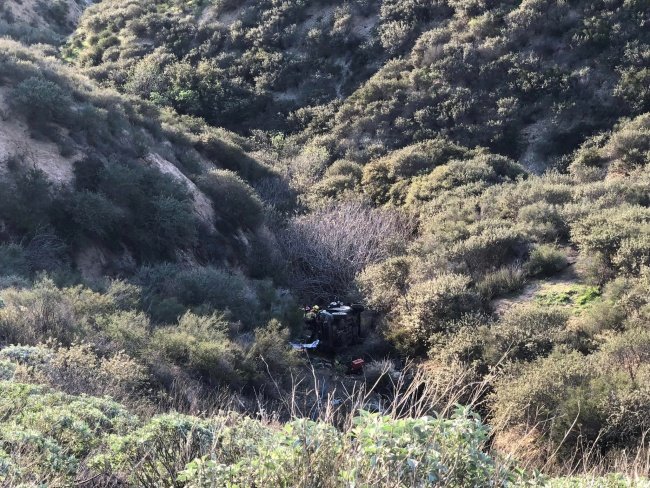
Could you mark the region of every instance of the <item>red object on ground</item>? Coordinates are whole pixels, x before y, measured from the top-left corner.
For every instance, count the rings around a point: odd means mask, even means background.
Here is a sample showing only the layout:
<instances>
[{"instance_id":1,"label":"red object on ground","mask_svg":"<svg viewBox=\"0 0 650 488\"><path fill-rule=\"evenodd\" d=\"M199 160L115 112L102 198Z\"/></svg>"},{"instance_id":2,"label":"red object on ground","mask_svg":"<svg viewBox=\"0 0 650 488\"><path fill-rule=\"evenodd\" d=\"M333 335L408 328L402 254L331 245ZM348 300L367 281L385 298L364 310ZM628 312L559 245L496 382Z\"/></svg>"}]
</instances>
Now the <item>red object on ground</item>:
<instances>
[{"instance_id":1,"label":"red object on ground","mask_svg":"<svg viewBox=\"0 0 650 488\"><path fill-rule=\"evenodd\" d=\"M356 359L352 361L351 365L351 369L354 371L358 371L362 369L365 363L366 362L362 359Z\"/></svg>"}]
</instances>

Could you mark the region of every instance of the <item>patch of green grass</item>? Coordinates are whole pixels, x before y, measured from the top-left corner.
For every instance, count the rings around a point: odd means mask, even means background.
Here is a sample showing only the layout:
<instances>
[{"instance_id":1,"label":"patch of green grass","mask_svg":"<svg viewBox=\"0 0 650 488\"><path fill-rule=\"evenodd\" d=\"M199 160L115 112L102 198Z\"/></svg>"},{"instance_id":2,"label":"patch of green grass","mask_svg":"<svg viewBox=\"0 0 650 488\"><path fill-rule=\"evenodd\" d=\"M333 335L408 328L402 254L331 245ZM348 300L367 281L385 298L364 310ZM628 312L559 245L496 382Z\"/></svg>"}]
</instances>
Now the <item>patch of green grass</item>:
<instances>
[{"instance_id":1,"label":"patch of green grass","mask_svg":"<svg viewBox=\"0 0 650 488\"><path fill-rule=\"evenodd\" d=\"M575 303L580 306L585 306L594 301L600 298L601 292L599 288L595 286L586 286L581 293L578 294L575 298Z\"/></svg>"},{"instance_id":2,"label":"patch of green grass","mask_svg":"<svg viewBox=\"0 0 650 488\"><path fill-rule=\"evenodd\" d=\"M578 285L561 285L557 286L550 286L537 293L534 300L541 305L554 306L570 306L575 309L578 313L590 306L594 301L599 299L601 295L600 289L594 286Z\"/></svg>"}]
</instances>

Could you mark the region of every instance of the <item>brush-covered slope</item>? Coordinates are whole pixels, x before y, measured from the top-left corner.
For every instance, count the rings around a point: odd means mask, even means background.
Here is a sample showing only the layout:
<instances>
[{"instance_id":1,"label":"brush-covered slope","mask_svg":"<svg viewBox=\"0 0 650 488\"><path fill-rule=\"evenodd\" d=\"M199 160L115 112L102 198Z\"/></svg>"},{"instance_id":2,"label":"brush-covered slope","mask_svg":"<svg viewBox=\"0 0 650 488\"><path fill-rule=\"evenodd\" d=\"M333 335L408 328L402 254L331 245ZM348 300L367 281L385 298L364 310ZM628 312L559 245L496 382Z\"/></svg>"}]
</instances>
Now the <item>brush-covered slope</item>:
<instances>
[{"instance_id":1,"label":"brush-covered slope","mask_svg":"<svg viewBox=\"0 0 650 488\"><path fill-rule=\"evenodd\" d=\"M335 157L348 157L362 162L394 149L443 134L458 143L471 147L479 145L518 159L534 172L555 164L564 165L563 157L576 148L584 138L604 129L609 129L619 117L637 115L650 109L649 76L650 10L644 1L563 1L531 0L522 2L474 2L448 1L454 15L422 34L408 54L385 64L382 69L337 108L331 118L317 117L308 135L321 134Z\"/></svg>"},{"instance_id":2,"label":"brush-covered slope","mask_svg":"<svg viewBox=\"0 0 650 488\"><path fill-rule=\"evenodd\" d=\"M236 136L209 127L199 120L181 118L169 111L162 111L150 104L98 86L55 59L49 48L28 48L16 42L5 40L0 42L0 172L2 183L0 218L3 240L21 242L27 247L38 246L43 256L53 252L50 265L43 261L30 263L32 272L71 259L79 264L90 259L96 271L125 271L145 262L165 260L184 260L235 264L246 255L250 237L259 232L264 221L262 203L248 183L273 177L273 172L240 149ZM91 246L99 255L84 256Z\"/></svg>"},{"instance_id":3,"label":"brush-covered slope","mask_svg":"<svg viewBox=\"0 0 650 488\"><path fill-rule=\"evenodd\" d=\"M144 3L102 2L88 10L66 51L68 56L102 82L189 113L202 115L215 124L237 129L256 128L294 131L307 127L306 136L323 135L324 143L335 158L347 157L362 162L396 148L444 134L466 147L483 146L518 159L535 172L558 163L586 137L611 126L619 117L639 114L648 109L648 9L644 1L561 2L541 0L521 2L463 2L459 1L401 2L388 0L339 4L328 2L242 3Z\"/></svg>"},{"instance_id":4,"label":"brush-covered slope","mask_svg":"<svg viewBox=\"0 0 650 488\"><path fill-rule=\"evenodd\" d=\"M490 443L468 451L465 439L453 452L475 460L459 477L504 455L548 474L620 471L647 476L647 433L650 428L650 120L648 116L649 5L646 0L559 1L433 0L129 2L107 0L89 8L63 49L0 40L0 333L2 376L26 383L40 382L69 394L111 395L144 418L175 408L188 413L216 411L223 404L258 413L260 407L279 419L325 412L331 425L293 422L283 430L239 417L223 428L243 429L236 462L227 460L209 421L176 417L132 422L136 432L81 445L63 479L80 479L86 459L100 462L109 481L164 486L157 447L192 446L187 458L166 457L177 486L219 485L225 475L245 483L332 486L354 483L400 485L435 485L443 474L428 469L432 450L418 451L426 423L366 416L350 432L348 412L368 407L406 415L409 394L423 413L441 413L431 435L447 425L448 407L457 402L474 405L491 428ZM300 312L292 295L305 302L362 301L374 312L378 328L361 345L337 353L339 363L303 362L287 343L301 336ZM144 455L135 441L160 428L171 434ZM561 480L555 486L618 486L618 478ZM344 376L342 365L359 356L369 359L363 377ZM452 478L450 486L503 485L497 478ZM7 455L25 451L8 429L0 439ZM401 454L385 465L377 446L395 446ZM128 462L145 458L151 471L130 471ZM57 403L62 395L48 390L33 394ZM413 369L400 367L405 356L417 358ZM361 387L363 400L340 394ZM404 438L415 457L402 458ZM212 444L193 443L197 431ZM32 464L49 468L40 457Z\"/></svg>"},{"instance_id":5,"label":"brush-covered slope","mask_svg":"<svg viewBox=\"0 0 650 488\"><path fill-rule=\"evenodd\" d=\"M288 348L288 330L274 319L290 324L297 308L290 294L276 289L282 275L274 237L267 227L266 208L252 184L283 188L274 170L258 162L239 146L246 142L231 133L208 126L200 119L183 117L145 101L103 88L58 60L51 46L28 46L12 40L0 40L0 350L19 343L18 356L32 352L42 359L91 369L66 375L31 377L29 382L52 382L68 391L113 395L132 405L165 409L166 402L177 402L179 408L206 403L214 387L260 388L268 371L273 371L278 382L296 361ZM259 361L260 354L277 358L266 363ZM39 344L47 343L51 351L40 351Z\"/></svg>"},{"instance_id":6,"label":"brush-covered slope","mask_svg":"<svg viewBox=\"0 0 650 488\"><path fill-rule=\"evenodd\" d=\"M67 57L88 70L98 80L186 113L201 115L213 124L235 129L265 128L274 129L286 127L285 117L290 111L346 97L375 71L391 56L404 50L424 27L451 14L450 8L439 2L354 1L348 2L292 0L288 2L262 1L229 2L219 1L198 2L166 1L125 2L109 0L102 2L88 10L66 50Z\"/></svg>"},{"instance_id":7,"label":"brush-covered slope","mask_svg":"<svg viewBox=\"0 0 650 488\"><path fill-rule=\"evenodd\" d=\"M65 42L67 38L75 28L83 11L89 2L85 0L57 0L53 1L35 0L3 0L0 4L0 36L6 36L29 44L40 43L59 45Z\"/></svg>"},{"instance_id":8,"label":"brush-covered slope","mask_svg":"<svg viewBox=\"0 0 650 488\"><path fill-rule=\"evenodd\" d=\"M325 421L296 419L281 427L271 422L234 413L218 412L206 418L171 413L141 419L110 399L64 394L50 388L0 380L0 411L10 420L3 425L2 440L3 470L0 479L11 486L91 484L95 486L208 488L218 486L256 486L343 487L354 485L384 487L429 486L434 479L450 486L483 486L513 482L526 479L516 469L484 453L488 430L477 417L460 407L452 419L422 418L397 419L361 411L347 429L340 431ZM5 361L3 373L10 376L16 362Z\"/></svg>"}]
</instances>

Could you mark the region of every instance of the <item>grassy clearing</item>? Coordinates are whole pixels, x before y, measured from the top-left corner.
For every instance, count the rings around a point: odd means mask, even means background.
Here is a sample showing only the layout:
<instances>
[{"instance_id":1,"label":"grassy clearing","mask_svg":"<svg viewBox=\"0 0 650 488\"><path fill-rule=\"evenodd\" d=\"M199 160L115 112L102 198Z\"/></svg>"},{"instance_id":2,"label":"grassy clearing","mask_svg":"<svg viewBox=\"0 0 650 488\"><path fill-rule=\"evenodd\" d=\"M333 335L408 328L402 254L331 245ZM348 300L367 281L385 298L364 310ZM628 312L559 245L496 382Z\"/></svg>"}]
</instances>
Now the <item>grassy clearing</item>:
<instances>
[{"instance_id":1,"label":"grassy clearing","mask_svg":"<svg viewBox=\"0 0 650 488\"><path fill-rule=\"evenodd\" d=\"M599 300L602 294L599 288L595 286L576 284L546 284L541 286L540 290L536 293L534 298L535 302L541 305L552 306L563 306L570 307L574 313L579 314L586 310Z\"/></svg>"}]
</instances>

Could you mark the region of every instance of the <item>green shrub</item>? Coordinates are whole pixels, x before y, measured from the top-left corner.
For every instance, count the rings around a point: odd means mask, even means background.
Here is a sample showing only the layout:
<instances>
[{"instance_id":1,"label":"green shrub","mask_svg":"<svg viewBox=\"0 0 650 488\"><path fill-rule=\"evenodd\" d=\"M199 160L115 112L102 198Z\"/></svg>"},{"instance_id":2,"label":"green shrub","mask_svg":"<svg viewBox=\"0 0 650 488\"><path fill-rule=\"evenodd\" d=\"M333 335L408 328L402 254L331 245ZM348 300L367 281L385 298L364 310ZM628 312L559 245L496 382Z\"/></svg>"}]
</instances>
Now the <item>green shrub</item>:
<instances>
[{"instance_id":1,"label":"green shrub","mask_svg":"<svg viewBox=\"0 0 650 488\"><path fill-rule=\"evenodd\" d=\"M524 287L526 280L525 272L521 266L516 265L502 267L495 271L487 273L477 284L477 291L484 298L489 300L499 296L518 291Z\"/></svg>"},{"instance_id":2,"label":"green shrub","mask_svg":"<svg viewBox=\"0 0 650 488\"><path fill-rule=\"evenodd\" d=\"M469 156L472 152L444 138L438 138L411 145L393 152L366 165L363 171L362 186L365 192L377 203L385 203L389 201L395 204L404 204L410 183L415 177L427 174L437 167L446 164L453 159L458 159Z\"/></svg>"},{"instance_id":3,"label":"green shrub","mask_svg":"<svg viewBox=\"0 0 650 488\"><path fill-rule=\"evenodd\" d=\"M362 412L356 423L352 433L358 441L361 452L359 471L370 474L371 479L379 480L385 477L399 481L401 485L407 479L439 482L443 484L474 485L483 483L490 479L499 479L504 483L508 478L510 473L495 466L491 460L482 456L473 456L470 452L478 452L487 440L488 432L487 428L481 424L479 417L462 408L458 408L453 417L448 420L426 418L397 420L391 422L386 418ZM366 455L373 451L377 452L378 465L372 466L372 459ZM457 430L465 431L460 437L446 435ZM418 460L416 463L404 462L405 458ZM392 426L388 429L384 428L387 422ZM438 446L431 451L428 446ZM462 445L462 451L455 450Z\"/></svg>"},{"instance_id":4,"label":"green shrub","mask_svg":"<svg viewBox=\"0 0 650 488\"><path fill-rule=\"evenodd\" d=\"M600 297L600 292L598 287L592 286L586 286L575 285L567 287L558 287L559 289L544 290L536 294L535 299L536 302L544 305L570 305L574 307L578 310L583 310L595 300Z\"/></svg>"},{"instance_id":5,"label":"green shrub","mask_svg":"<svg viewBox=\"0 0 650 488\"><path fill-rule=\"evenodd\" d=\"M470 312L479 308L479 298L473 290L469 290L470 278L464 275L452 274L444 274L433 279L415 284L401 298L397 308L397 315L391 322L389 337L397 343L401 349L413 353L422 352L434 334L447 331L451 321L458 319L465 313Z\"/></svg>"},{"instance_id":6,"label":"green shrub","mask_svg":"<svg viewBox=\"0 0 650 488\"><path fill-rule=\"evenodd\" d=\"M591 381L597 374L592 364L582 355L576 352L567 354L559 352L528 364L512 375L497 382L495 394L492 398L494 422L505 430L512 428L525 428L532 425L541 432L541 437L551 439L553 443L551 449L558 447L565 441L564 449L571 450L577 437L582 435L591 440L595 440L606 419L598 406L605 391L592 389Z\"/></svg>"},{"instance_id":7,"label":"green shrub","mask_svg":"<svg viewBox=\"0 0 650 488\"><path fill-rule=\"evenodd\" d=\"M178 325L165 327L155 330L153 337L154 350L161 352L162 356L171 362L190 369L212 384L223 384L236 386L240 384L242 379L241 366L243 359L243 351L229 340L226 333L228 324L222 316L216 314L209 316L200 316L187 312L179 320Z\"/></svg>"},{"instance_id":8,"label":"green shrub","mask_svg":"<svg viewBox=\"0 0 650 488\"><path fill-rule=\"evenodd\" d=\"M246 273L249 277L260 280L270 278L277 284L287 284L287 274L286 263L280 251L276 234L265 226L261 226L251 237L249 241L250 247L246 255Z\"/></svg>"},{"instance_id":9,"label":"green shrub","mask_svg":"<svg viewBox=\"0 0 650 488\"><path fill-rule=\"evenodd\" d=\"M123 282L113 282L106 293L97 293L82 285L66 287L58 287L50 278L41 278L30 288L20 288L10 287L0 291L0 295L3 305L0 309L0 330L3 335L3 339L11 343L34 344L52 339L66 345L80 341L89 340L102 342L107 349L113 348L113 352L124 349L135 349L148 327L148 318L133 309L138 303L140 290Z\"/></svg>"},{"instance_id":10,"label":"green shrub","mask_svg":"<svg viewBox=\"0 0 650 488\"><path fill-rule=\"evenodd\" d=\"M34 346L10 345L0 351L0 358L1 358L15 364L22 365L29 367L35 367L49 362L52 356L52 351L43 345Z\"/></svg>"},{"instance_id":11,"label":"green shrub","mask_svg":"<svg viewBox=\"0 0 650 488\"><path fill-rule=\"evenodd\" d=\"M7 224L21 235L34 235L50 224L50 213L52 206L52 185L43 171L33 168L26 171L21 171L13 177L13 181L8 182L0 181L0 214Z\"/></svg>"},{"instance_id":12,"label":"green shrub","mask_svg":"<svg viewBox=\"0 0 650 488\"><path fill-rule=\"evenodd\" d=\"M575 153L569 167L571 174L579 181L584 181L597 180L603 177L606 172L604 168L607 160L601 149L604 142L604 136L587 139Z\"/></svg>"},{"instance_id":13,"label":"green shrub","mask_svg":"<svg viewBox=\"0 0 650 488\"><path fill-rule=\"evenodd\" d=\"M554 347L562 343L565 338L564 334L570 314L570 312L562 307L533 304L524 304L511 307L491 329L494 336L494 342L501 356L510 360L523 361L532 361L539 357L548 355ZM497 360L502 358L493 358Z\"/></svg>"},{"instance_id":14,"label":"green shrub","mask_svg":"<svg viewBox=\"0 0 650 488\"><path fill-rule=\"evenodd\" d=\"M142 426L122 436L114 436L110 442L110 453L96 458L93 463L100 469L111 469L118 471L125 469L128 477L136 484L143 487L164 486L172 487L176 485L179 473L193 460L207 454L214 441L216 433L208 421L203 421L196 418L177 414L158 415Z\"/></svg>"},{"instance_id":15,"label":"green shrub","mask_svg":"<svg viewBox=\"0 0 650 488\"><path fill-rule=\"evenodd\" d=\"M397 303L401 296L406 293L409 286L410 268L412 263L410 259L405 257L395 257L374 265L372 265L365 269L357 278L358 285L369 307L373 310L386 313L392 309Z\"/></svg>"},{"instance_id":16,"label":"green shrub","mask_svg":"<svg viewBox=\"0 0 650 488\"><path fill-rule=\"evenodd\" d=\"M479 274L499 267L508 264L522 254L527 246L521 235L515 230L499 225L492 226L487 223L480 223L476 225L480 230L466 239L452 246L448 253L450 260L464 264L472 274Z\"/></svg>"},{"instance_id":17,"label":"green shrub","mask_svg":"<svg viewBox=\"0 0 650 488\"><path fill-rule=\"evenodd\" d=\"M216 385L228 385L236 388L242 384L242 375L239 370L242 359L240 350L224 340L219 342L207 341L199 341L191 348L189 367L195 371L211 384Z\"/></svg>"},{"instance_id":18,"label":"green shrub","mask_svg":"<svg viewBox=\"0 0 650 488\"><path fill-rule=\"evenodd\" d=\"M82 468L82 463L91 452L106 445L109 434L125 434L136 427L137 419L118 404L108 399L69 396L42 386L28 385L4 381L0 383L1 396L0 413L7 420L0 431L0 446L3 452L10 454L11 461L2 474L2 480L11 484L58 483L66 484L74 481Z\"/></svg>"},{"instance_id":19,"label":"green shrub","mask_svg":"<svg viewBox=\"0 0 650 488\"><path fill-rule=\"evenodd\" d=\"M14 109L18 114L26 116L30 123L39 124L50 122L67 123L70 115L70 108L72 105L72 101L68 92L58 84L41 77L29 77L17 85L14 90L11 98Z\"/></svg>"},{"instance_id":20,"label":"green shrub","mask_svg":"<svg viewBox=\"0 0 650 488\"><path fill-rule=\"evenodd\" d=\"M191 463L182 474L182 480L203 487L232 483L239 485L252 482L261 486L292 486L302 484L320 486L332 483L359 484L365 486L393 486L402 487L435 483L463 486L476 486L493 482L506 483L517 480L517 474L481 452L489 432L477 416L459 407L452 419L439 419L428 417L396 420L362 411L353 419L353 427L342 435L327 424L302 420L293 421L278 431L251 425L241 432L243 422L225 430L224 441L238 439L234 444L240 446L241 458L224 459L223 451L217 450L217 459L208 455ZM254 435L256 442L252 446L244 432ZM308 471L309 481L303 478Z\"/></svg>"},{"instance_id":21,"label":"green shrub","mask_svg":"<svg viewBox=\"0 0 650 488\"><path fill-rule=\"evenodd\" d=\"M650 84L650 71L647 67L639 69L635 67L626 69L623 73L615 89L615 93L623 98L633 109L637 113L647 112L650 108L650 91L647 89Z\"/></svg>"},{"instance_id":22,"label":"green shrub","mask_svg":"<svg viewBox=\"0 0 650 488\"><path fill-rule=\"evenodd\" d=\"M263 221L263 204L253 189L234 173L228 170L213 170L207 175L201 177L198 183L200 188L212 199L216 213L218 217L217 226L222 225L222 220L229 230L240 228L249 229L256 229Z\"/></svg>"},{"instance_id":23,"label":"green shrub","mask_svg":"<svg viewBox=\"0 0 650 488\"><path fill-rule=\"evenodd\" d=\"M67 344L71 343L82 335L84 327L77 319L70 302L61 290L56 287L52 281L46 280L38 282L31 290L4 289L0 293L0 298L4 304L0 311L0 336L4 342L13 343L33 344L50 338L55 338Z\"/></svg>"},{"instance_id":24,"label":"green shrub","mask_svg":"<svg viewBox=\"0 0 650 488\"><path fill-rule=\"evenodd\" d=\"M181 303L189 307L205 308L221 310L229 310L237 319L241 320L247 324L251 324L254 320L258 311L258 300L248 281L243 276L220 269L208 267L183 270L172 279L176 287L175 294Z\"/></svg>"},{"instance_id":25,"label":"green shrub","mask_svg":"<svg viewBox=\"0 0 650 488\"><path fill-rule=\"evenodd\" d=\"M634 275L639 274L642 270L650 265L650 233L648 233L626 239L622 241L616 253L612 258L612 264L623 273Z\"/></svg>"},{"instance_id":26,"label":"green shrub","mask_svg":"<svg viewBox=\"0 0 650 488\"><path fill-rule=\"evenodd\" d=\"M92 201L105 202L98 208L108 213L117 231L114 237L104 241L108 248L114 248L120 240L127 243L138 258L157 260L174 257L177 250L192 248L196 243L198 222L192 206L192 198L183 184L151 167L144 166L137 161L128 164L114 163L97 170L99 175L97 192L102 196L92 196ZM87 208L81 209L87 213Z\"/></svg>"},{"instance_id":27,"label":"green shrub","mask_svg":"<svg viewBox=\"0 0 650 488\"><path fill-rule=\"evenodd\" d=\"M215 164L238 175L245 180L251 182L257 181L266 177L272 177L276 175L270 168L252 157L239 146L237 140L233 140L234 134L228 132L222 129L217 129L207 125L195 145L199 151ZM242 141L246 140L242 138L238 139Z\"/></svg>"},{"instance_id":28,"label":"green shrub","mask_svg":"<svg viewBox=\"0 0 650 488\"><path fill-rule=\"evenodd\" d=\"M431 200L442 191L449 190L462 186L473 186L477 191L487 186L506 181L513 180L517 177L525 174L523 168L518 164L504 156L494 155L484 152L480 152L470 159L466 160L453 160L434 169L428 174L415 181L410 189L406 200L407 204L414 205Z\"/></svg>"},{"instance_id":29,"label":"green shrub","mask_svg":"<svg viewBox=\"0 0 650 488\"><path fill-rule=\"evenodd\" d=\"M362 187L365 194L376 204L384 204L391 200L390 194L392 187L396 182L389 162L381 159L368 164L364 168L362 183Z\"/></svg>"},{"instance_id":30,"label":"green shrub","mask_svg":"<svg viewBox=\"0 0 650 488\"><path fill-rule=\"evenodd\" d=\"M609 169L609 173L627 173L646 165L650 159L650 117L646 114L629 121L625 121L617 127L604 149L608 151L612 159Z\"/></svg>"},{"instance_id":31,"label":"green shrub","mask_svg":"<svg viewBox=\"0 0 650 488\"><path fill-rule=\"evenodd\" d=\"M562 206L549 204L545 202L537 202L532 204L524 206L520 208L516 217L517 228L521 229L522 233L528 237L539 242L551 242L568 238L569 227L564 217L561 212Z\"/></svg>"},{"instance_id":32,"label":"green shrub","mask_svg":"<svg viewBox=\"0 0 650 488\"><path fill-rule=\"evenodd\" d=\"M617 269L617 264L612 263L624 242L625 246L616 259L620 266L634 272L645 262L644 249L644 237L650 217L650 211L646 208L636 205L623 205L617 208L611 208L589 215L573 224L571 234L573 241L577 243L582 254L603 256L605 267Z\"/></svg>"},{"instance_id":33,"label":"green shrub","mask_svg":"<svg viewBox=\"0 0 650 488\"><path fill-rule=\"evenodd\" d=\"M15 244L2 244L0 247L0 274L7 276L12 275L27 276L30 272L28 261L22 246Z\"/></svg>"},{"instance_id":34,"label":"green shrub","mask_svg":"<svg viewBox=\"0 0 650 488\"><path fill-rule=\"evenodd\" d=\"M171 196L158 196L151 201L147 219L147 229L150 233L148 243L154 250L163 255L169 255L176 249L191 248L195 245L197 237L197 224L196 217L188 200L183 201Z\"/></svg>"},{"instance_id":35,"label":"green shrub","mask_svg":"<svg viewBox=\"0 0 650 488\"><path fill-rule=\"evenodd\" d=\"M144 393L148 377L145 368L123 352L118 352L108 356L100 356L87 344L66 347L54 347L37 355L42 354L43 360L29 359L32 365L28 368L19 368L16 373L16 380L33 383L44 383L70 394L85 394L99 396L109 395L113 398L126 402L133 402L143 406L147 403L147 399L139 397ZM26 365L25 361L21 359L22 363Z\"/></svg>"},{"instance_id":36,"label":"green shrub","mask_svg":"<svg viewBox=\"0 0 650 488\"><path fill-rule=\"evenodd\" d=\"M478 372L487 371L487 366L492 366L502 359L495 347L498 347L491 330L489 317L481 314L468 314L461 319L462 324L456 327L455 333L451 335L445 335L439 334L436 341L428 352L428 356L453 370L454 366L458 365L474 367Z\"/></svg>"},{"instance_id":37,"label":"green shrub","mask_svg":"<svg viewBox=\"0 0 650 488\"><path fill-rule=\"evenodd\" d=\"M172 323L178 319L188 308L179 301L176 297L164 297L156 295L146 299L150 316L155 323L162 324L167 324Z\"/></svg>"},{"instance_id":38,"label":"green shrub","mask_svg":"<svg viewBox=\"0 0 650 488\"><path fill-rule=\"evenodd\" d=\"M132 311L140 308L141 305L142 293L141 289L135 285L121 280L111 280L106 293L109 300L114 303L116 308L123 311Z\"/></svg>"},{"instance_id":39,"label":"green shrub","mask_svg":"<svg viewBox=\"0 0 650 488\"><path fill-rule=\"evenodd\" d=\"M71 235L74 239L83 236L107 242L118 239L117 232L121 223L125 219L124 212L102 195L88 191L71 193L63 193L55 200L54 205L59 207L56 212L66 212L67 215L55 216L55 223L64 235Z\"/></svg>"},{"instance_id":40,"label":"green shrub","mask_svg":"<svg viewBox=\"0 0 650 488\"><path fill-rule=\"evenodd\" d=\"M280 384L288 385L293 373L299 362L298 356L289 345L289 330L283 327L279 321L273 319L267 325L256 330L254 342L247 353L247 360L251 364L260 384L264 384L269 380L269 376Z\"/></svg>"},{"instance_id":41,"label":"green shrub","mask_svg":"<svg viewBox=\"0 0 650 488\"><path fill-rule=\"evenodd\" d=\"M501 317L492 320L484 315L468 314L453 324L453 335L438 335L429 352L430 358L442 361L445 365L452 365L458 360L464 365L472 368L480 374L486 374L490 368L509 363L534 361L541 357L549 356L556 347L567 351L573 344L573 337L567 327L571 314L563 307L524 303L513 305L502 313Z\"/></svg>"},{"instance_id":42,"label":"green shrub","mask_svg":"<svg viewBox=\"0 0 650 488\"><path fill-rule=\"evenodd\" d=\"M498 185L490 187L481 195L480 202L481 217L504 219L514 222L518 219L520 211L530 205L550 208L554 212L549 216L545 216L544 220L551 216L551 222L556 219L555 213L574 200L574 194L576 190L575 183L570 177L554 172L549 172L541 176L531 176L524 180L515 183Z\"/></svg>"},{"instance_id":43,"label":"green shrub","mask_svg":"<svg viewBox=\"0 0 650 488\"><path fill-rule=\"evenodd\" d=\"M9 381L13 380L16 369L16 364L9 361L4 360L0 360L0 381Z\"/></svg>"},{"instance_id":44,"label":"green shrub","mask_svg":"<svg viewBox=\"0 0 650 488\"><path fill-rule=\"evenodd\" d=\"M498 381L493 401L493 410L497 424L509 428L521 429L533 425L541 447L545 439L551 441L550 450L572 452L578 443L588 442L593 443L604 452L617 448L635 448L640 434L647 429L647 400L650 395L645 385L650 371L650 336L645 328L632 327L621 334L605 334L599 337L603 344L597 352L589 356L557 350L549 356L513 370L511 374Z\"/></svg>"},{"instance_id":45,"label":"green shrub","mask_svg":"<svg viewBox=\"0 0 650 488\"><path fill-rule=\"evenodd\" d=\"M345 175L336 175L327 177L311 187L309 191L310 193L308 200L312 206L316 207L325 205L333 200L341 199L345 195L354 196L354 191L358 185L358 181L355 175L351 174Z\"/></svg>"},{"instance_id":46,"label":"green shrub","mask_svg":"<svg viewBox=\"0 0 650 488\"><path fill-rule=\"evenodd\" d=\"M337 160L329 166L325 172L325 177L342 176L348 176L358 183L361 181L364 169L360 164L347 160Z\"/></svg>"},{"instance_id":47,"label":"green shrub","mask_svg":"<svg viewBox=\"0 0 650 488\"><path fill-rule=\"evenodd\" d=\"M134 357L142 357L146 349L150 331L150 325L149 318L143 312L127 311L122 311L97 318L97 328L99 329L98 340L103 350L116 352L123 351Z\"/></svg>"},{"instance_id":48,"label":"green shrub","mask_svg":"<svg viewBox=\"0 0 650 488\"><path fill-rule=\"evenodd\" d=\"M565 254L555 246L551 245L538 245L533 248L526 266L528 273L532 276L550 276L559 272L567 266L567 260Z\"/></svg>"},{"instance_id":49,"label":"green shrub","mask_svg":"<svg viewBox=\"0 0 650 488\"><path fill-rule=\"evenodd\" d=\"M68 21L67 17L68 17L70 5L63 0L56 0L50 4L42 2L37 3L36 7L45 18L55 23L58 29L62 30L66 28Z\"/></svg>"},{"instance_id":50,"label":"green shrub","mask_svg":"<svg viewBox=\"0 0 650 488\"><path fill-rule=\"evenodd\" d=\"M594 285L599 286L614 278L615 274L610 266L607 258L601 253L584 254L580 254L576 262L576 269L580 276L584 278L587 283Z\"/></svg>"},{"instance_id":51,"label":"green shrub","mask_svg":"<svg viewBox=\"0 0 650 488\"><path fill-rule=\"evenodd\" d=\"M25 278L21 276L11 275L5 276L0 276L0 290L7 288L27 288L30 286L31 282Z\"/></svg>"}]
</instances>

